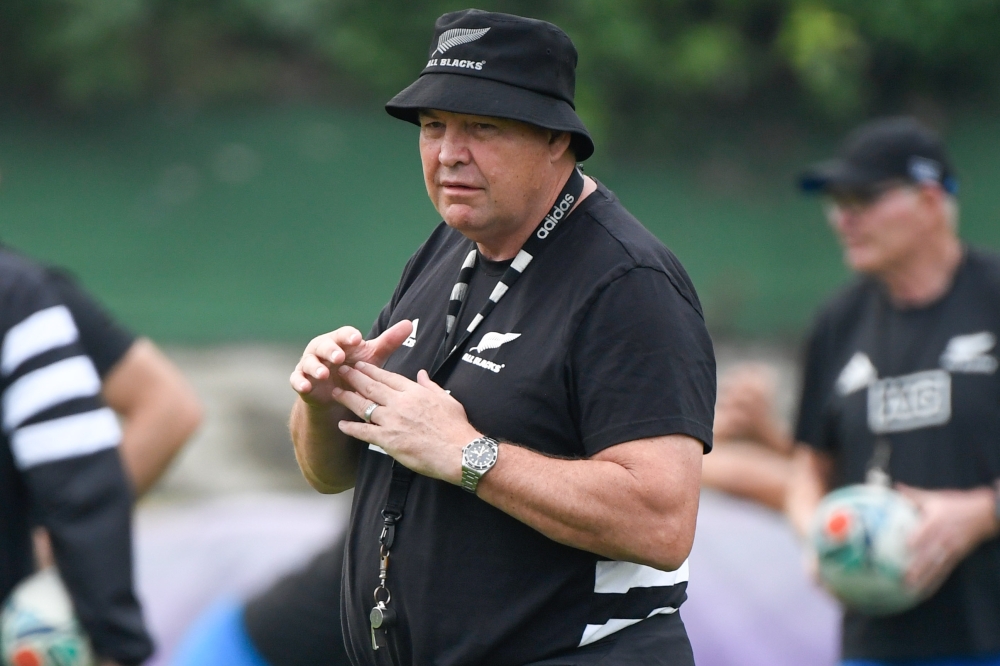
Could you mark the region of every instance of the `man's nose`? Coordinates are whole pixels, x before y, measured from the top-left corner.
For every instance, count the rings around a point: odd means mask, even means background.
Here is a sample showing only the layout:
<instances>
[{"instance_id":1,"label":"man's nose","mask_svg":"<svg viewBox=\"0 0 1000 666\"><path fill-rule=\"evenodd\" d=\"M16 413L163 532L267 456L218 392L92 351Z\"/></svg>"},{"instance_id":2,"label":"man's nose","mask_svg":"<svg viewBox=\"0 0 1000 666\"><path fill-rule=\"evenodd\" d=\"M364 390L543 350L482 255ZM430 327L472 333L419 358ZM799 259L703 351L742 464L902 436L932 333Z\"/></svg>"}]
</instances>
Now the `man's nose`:
<instances>
[{"instance_id":1,"label":"man's nose","mask_svg":"<svg viewBox=\"0 0 1000 666\"><path fill-rule=\"evenodd\" d=\"M471 160L471 156L465 134L461 129L452 125L447 127L441 142L439 150L439 160L442 165L448 167L454 166L460 164L468 164Z\"/></svg>"},{"instance_id":2,"label":"man's nose","mask_svg":"<svg viewBox=\"0 0 1000 666\"><path fill-rule=\"evenodd\" d=\"M851 205L835 205L831 207L828 216L829 222L833 228L839 231L855 226L858 222L860 215L863 211L859 207Z\"/></svg>"}]
</instances>

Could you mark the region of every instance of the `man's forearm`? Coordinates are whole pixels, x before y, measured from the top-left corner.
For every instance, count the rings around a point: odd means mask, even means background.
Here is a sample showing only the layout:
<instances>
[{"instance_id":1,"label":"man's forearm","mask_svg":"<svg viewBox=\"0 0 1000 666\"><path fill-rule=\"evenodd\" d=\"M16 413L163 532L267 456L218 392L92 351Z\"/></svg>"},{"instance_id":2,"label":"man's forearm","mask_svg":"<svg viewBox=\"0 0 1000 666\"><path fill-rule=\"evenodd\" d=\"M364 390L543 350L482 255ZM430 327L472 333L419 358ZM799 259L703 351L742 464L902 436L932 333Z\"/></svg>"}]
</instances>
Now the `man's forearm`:
<instances>
[{"instance_id":1,"label":"man's forearm","mask_svg":"<svg viewBox=\"0 0 1000 666\"><path fill-rule=\"evenodd\" d=\"M497 464L481 481L477 494L486 501L557 542L618 560L630 561L669 571L679 568L690 552L697 514L702 450L701 442L683 436L669 436L622 444L610 448L587 460L554 459L518 446L502 444Z\"/></svg>"},{"instance_id":2,"label":"man's forearm","mask_svg":"<svg viewBox=\"0 0 1000 666\"><path fill-rule=\"evenodd\" d=\"M805 445L800 444L795 447L792 460L792 471L785 508L788 519L797 533L803 537L808 534L815 510L829 489L829 481L832 471L833 463L828 455L820 453Z\"/></svg>"},{"instance_id":3,"label":"man's forearm","mask_svg":"<svg viewBox=\"0 0 1000 666\"><path fill-rule=\"evenodd\" d=\"M336 425L340 420L356 418L346 409L337 404L324 408L312 406L299 399L292 408L289 427L296 458L306 480L318 491L324 493L339 493L354 486L360 448L360 444L342 433Z\"/></svg>"}]
</instances>

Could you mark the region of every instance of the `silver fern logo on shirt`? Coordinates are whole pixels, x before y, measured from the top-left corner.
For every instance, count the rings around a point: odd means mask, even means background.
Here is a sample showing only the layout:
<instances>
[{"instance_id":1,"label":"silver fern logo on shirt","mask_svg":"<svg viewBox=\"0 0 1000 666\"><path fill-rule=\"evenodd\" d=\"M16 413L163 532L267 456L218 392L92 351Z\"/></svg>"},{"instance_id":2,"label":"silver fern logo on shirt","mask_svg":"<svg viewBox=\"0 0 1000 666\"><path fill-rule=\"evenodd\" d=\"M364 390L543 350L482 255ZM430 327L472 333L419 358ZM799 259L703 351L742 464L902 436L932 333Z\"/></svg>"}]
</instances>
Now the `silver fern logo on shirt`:
<instances>
[{"instance_id":1,"label":"silver fern logo on shirt","mask_svg":"<svg viewBox=\"0 0 1000 666\"><path fill-rule=\"evenodd\" d=\"M505 367L505 364L500 364L484 359L477 355L472 354L481 354L486 351L497 349L506 344L520 337L521 333L510 333L488 332L481 339L478 345L469 349L469 352L464 353L462 357L463 361L485 369L497 374Z\"/></svg>"},{"instance_id":2,"label":"silver fern logo on shirt","mask_svg":"<svg viewBox=\"0 0 1000 666\"><path fill-rule=\"evenodd\" d=\"M940 358L941 367L951 372L966 373L989 374L995 373L998 367L998 359L988 353L994 349L997 341L995 335L987 330L979 333L955 336L951 338Z\"/></svg>"},{"instance_id":3,"label":"silver fern logo on shirt","mask_svg":"<svg viewBox=\"0 0 1000 666\"><path fill-rule=\"evenodd\" d=\"M441 58L433 57L439 54L443 55L452 48L479 40L489 32L490 28L458 28L445 31L439 36L437 48L431 55L431 59L427 62L427 67L451 67L481 71L486 62L485 60L477 61L463 59Z\"/></svg>"}]
</instances>

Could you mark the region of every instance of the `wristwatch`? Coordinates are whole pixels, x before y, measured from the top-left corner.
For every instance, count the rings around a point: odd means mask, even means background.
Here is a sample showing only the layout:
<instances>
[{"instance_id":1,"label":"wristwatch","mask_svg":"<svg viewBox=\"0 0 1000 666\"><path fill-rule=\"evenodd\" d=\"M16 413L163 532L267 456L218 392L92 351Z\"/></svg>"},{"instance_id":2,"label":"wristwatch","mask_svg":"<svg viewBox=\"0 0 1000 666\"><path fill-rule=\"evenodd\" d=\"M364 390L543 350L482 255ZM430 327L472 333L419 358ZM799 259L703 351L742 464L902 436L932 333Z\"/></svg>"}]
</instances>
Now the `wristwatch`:
<instances>
[{"instance_id":1,"label":"wristwatch","mask_svg":"<svg viewBox=\"0 0 1000 666\"><path fill-rule=\"evenodd\" d=\"M477 438L466 445L462 451L462 488L471 493L475 494L480 479L496 464L499 450L499 443L495 440L486 436Z\"/></svg>"}]
</instances>

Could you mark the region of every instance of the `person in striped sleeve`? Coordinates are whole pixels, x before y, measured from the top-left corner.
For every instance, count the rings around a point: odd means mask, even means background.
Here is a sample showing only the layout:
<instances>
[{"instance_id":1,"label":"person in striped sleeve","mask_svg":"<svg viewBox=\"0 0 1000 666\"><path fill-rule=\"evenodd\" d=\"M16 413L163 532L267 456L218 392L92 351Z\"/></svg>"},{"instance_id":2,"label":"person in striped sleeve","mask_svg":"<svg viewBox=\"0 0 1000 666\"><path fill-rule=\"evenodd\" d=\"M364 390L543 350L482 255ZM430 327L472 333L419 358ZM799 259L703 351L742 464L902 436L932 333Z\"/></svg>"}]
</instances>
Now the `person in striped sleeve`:
<instances>
[{"instance_id":1,"label":"person in striped sleeve","mask_svg":"<svg viewBox=\"0 0 1000 666\"><path fill-rule=\"evenodd\" d=\"M31 527L36 522L48 531L55 561L72 599L78 617L103 665L129 666L141 663L154 651L133 588L131 525L133 494L117 448L122 436L116 416L101 400L101 379L81 343L79 330L52 273L46 268L5 248L0 248L0 465L0 598L6 598L14 587L34 570Z\"/></svg>"}]
</instances>

